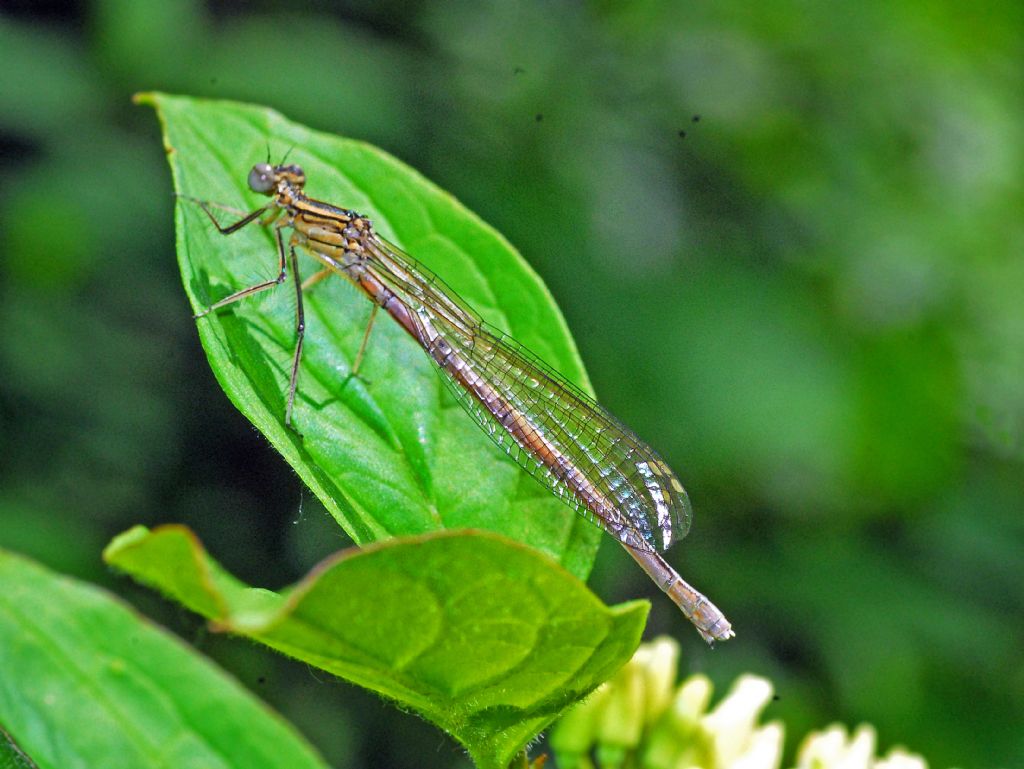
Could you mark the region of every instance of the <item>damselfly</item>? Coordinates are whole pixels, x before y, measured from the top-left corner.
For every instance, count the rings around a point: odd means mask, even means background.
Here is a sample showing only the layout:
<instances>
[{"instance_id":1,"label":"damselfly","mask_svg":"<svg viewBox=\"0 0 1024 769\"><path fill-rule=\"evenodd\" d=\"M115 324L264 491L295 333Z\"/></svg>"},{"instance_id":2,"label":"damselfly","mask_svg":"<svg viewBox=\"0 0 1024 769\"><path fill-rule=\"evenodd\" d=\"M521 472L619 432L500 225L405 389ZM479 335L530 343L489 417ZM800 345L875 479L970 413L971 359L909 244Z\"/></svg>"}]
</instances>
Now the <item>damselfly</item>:
<instances>
[{"instance_id":1,"label":"damselfly","mask_svg":"<svg viewBox=\"0 0 1024 769\"><path fill-rule=\"evenodd\" d=\"M382 307L427 353L455 397L488 436L530 474L585 517L613 534L646 572L677 605L709 643L734 636L729 622L708 599L685 582L658 552L687 533L693 513L684 487L657 453L595 401L514 340L486 323L434 273L377 234L368 218L352 211L305 196L305 173L298 165L259 163L249 173L248 184L252 191L269 196L272 200L233 223L222 227L207 202L195 200L222 234L229 235L256 221L274 227L279 275L231 294L197 314L196 318L285 282L290 269L297 290L296 341L291 367L285 421L291 425L305 328L302 292L323 278L339 273L354 283L373 303L370 322L355 362L357 368L377 310ZM300 283L296 249L302 249L320 262L321 270ZM286 246L284 229L292 229Z\"/></svg>"}]
</instances>

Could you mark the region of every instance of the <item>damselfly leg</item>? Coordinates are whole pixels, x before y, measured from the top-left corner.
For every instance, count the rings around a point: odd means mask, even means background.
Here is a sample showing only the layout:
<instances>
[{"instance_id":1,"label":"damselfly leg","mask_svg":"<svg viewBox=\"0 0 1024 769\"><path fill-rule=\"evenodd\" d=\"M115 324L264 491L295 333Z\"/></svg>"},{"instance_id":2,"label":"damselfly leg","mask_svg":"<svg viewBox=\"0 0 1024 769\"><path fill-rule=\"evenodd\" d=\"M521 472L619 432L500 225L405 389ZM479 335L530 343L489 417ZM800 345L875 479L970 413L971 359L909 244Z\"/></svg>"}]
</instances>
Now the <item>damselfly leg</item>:
<instances>
[{"instance_id":1,"label":"damselfly leg","mask_svg":"<svg viewBox=\"0 0 1024 769\"><path fill-rule=\"evenodd\" d=\"M285 425L292 429L292 416L297 388L297 381L305 331L305 320L303 300L304 285L300 276L294 242L290 242L288 248L288 258L286 262L284 237L279 217L283 210L268 204L251 212L232 224L223 227L217 220L206 201L196 201L221 235L234 234L266 214L260 222L262 226L274 225L274 229L279 271L276 278L260 282L235 292L211 305L193 316L198 319L229 305L282 284L287 280L288 270L290 266L296 288L296 341L292 359L285 415Z\"/></svg>"}]
</instances>

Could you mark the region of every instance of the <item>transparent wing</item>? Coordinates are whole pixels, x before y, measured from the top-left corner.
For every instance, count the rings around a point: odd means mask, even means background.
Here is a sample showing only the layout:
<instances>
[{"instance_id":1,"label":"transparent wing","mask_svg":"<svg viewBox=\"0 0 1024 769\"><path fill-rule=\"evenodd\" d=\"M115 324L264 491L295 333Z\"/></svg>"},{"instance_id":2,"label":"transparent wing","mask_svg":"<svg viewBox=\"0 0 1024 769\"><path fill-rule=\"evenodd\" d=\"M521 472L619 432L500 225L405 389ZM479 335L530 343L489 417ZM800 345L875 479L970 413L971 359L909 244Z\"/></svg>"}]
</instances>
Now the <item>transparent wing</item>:
<instances>
[{"instance_id":1,"label":"transparent wing","mask_svg":"<svg viewBox=\"0 0 1024 769\"><path fill-rule=\"evenodd\" d=\"M589 520L610 532L626 545L643 550L664 549L687 534L693 513L684 488L659 455L610 413L519 343L488 325L434 274L379 237L369 255L373 270L419 318L421 341L457 400L489 437L526 471Z\"/></svg>"},{"instance_id":2,"label":"transparent wing","mask_svg":"<svg viewBox=\"0 0 1024 769\"><path fill-rule=\"evenodd\" d=\"M367 243L365 252L380 278L410 309L427 308L436 317L440 319L456 333L470 339L482 328L483 322L479 315L438 276L411 256L374 233L373 238Z\"/></svg>"}]
</instances>

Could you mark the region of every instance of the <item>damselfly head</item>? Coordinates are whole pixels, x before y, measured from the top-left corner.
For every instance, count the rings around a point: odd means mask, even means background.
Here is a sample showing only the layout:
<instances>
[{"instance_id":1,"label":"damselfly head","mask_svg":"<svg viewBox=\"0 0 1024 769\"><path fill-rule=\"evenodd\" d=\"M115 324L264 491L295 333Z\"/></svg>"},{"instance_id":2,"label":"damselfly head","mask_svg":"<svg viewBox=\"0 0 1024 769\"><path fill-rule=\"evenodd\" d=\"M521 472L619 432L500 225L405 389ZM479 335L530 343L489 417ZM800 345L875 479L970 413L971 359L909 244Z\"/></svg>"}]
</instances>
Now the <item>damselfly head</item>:
<instances>
[{"instance_id":1,"label":"damselfly head","mask_svg":"<svg viewBox=\"0 0 1024 769\"><path fill-rule=\"evenodd\" d=\"M250 188L255 192L267 195L274 195L279 180L285 180L292 186L300 189L304 186L306 179L303 169L297 165L283 165L273 166L268 163L257 163L250 171L247 182Z\"/></svg>"}]
</instances>

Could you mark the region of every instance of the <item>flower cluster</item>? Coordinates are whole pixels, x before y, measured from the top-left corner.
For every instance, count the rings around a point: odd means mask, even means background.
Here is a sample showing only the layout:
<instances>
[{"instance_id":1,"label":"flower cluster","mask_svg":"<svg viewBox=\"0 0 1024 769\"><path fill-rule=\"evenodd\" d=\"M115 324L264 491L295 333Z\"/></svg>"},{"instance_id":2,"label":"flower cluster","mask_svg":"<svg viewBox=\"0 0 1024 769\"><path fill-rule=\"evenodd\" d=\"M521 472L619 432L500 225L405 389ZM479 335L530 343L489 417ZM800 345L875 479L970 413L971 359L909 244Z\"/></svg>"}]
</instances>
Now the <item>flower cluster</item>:
<instances>
[{"instance_id":1,"label":"flower cluster","mask_svg":"<svg viewBox=\"0 0 1024 769\"><path fill-rule=\"evenodd\" d=\"M564 716L551 732L550 743L560 769L759 769L780 769L783 755L784 727L780 721L759 724L761 713L774 696L770 681L750 674L739 677L723 700L709 710L713 688L707 676L693 675L676 688L679 647L673 639L661 638L640 646L633 658L612 678ZM862 725L851 735L839 725L808 735L798 750L795 769L928 769L924 760L897 748L883 758L875 758L876 734L870 726Z\"/></svg>"},{"instance_id":2,"label":"flower cluster","mask_svg":"<svg viewBox=\"0 0 1024 769\"><path fill-rule=\"evenodd\" d=\"M899 747L892 748L884 758L875 758L877 739L876 731L870 725L860 724L851 737L843 725L835 724L820 732L813 732L805 738L797 754L797 769L928 769L924 759Z\"/></svg>"}]
</instances>

